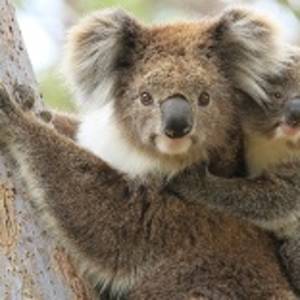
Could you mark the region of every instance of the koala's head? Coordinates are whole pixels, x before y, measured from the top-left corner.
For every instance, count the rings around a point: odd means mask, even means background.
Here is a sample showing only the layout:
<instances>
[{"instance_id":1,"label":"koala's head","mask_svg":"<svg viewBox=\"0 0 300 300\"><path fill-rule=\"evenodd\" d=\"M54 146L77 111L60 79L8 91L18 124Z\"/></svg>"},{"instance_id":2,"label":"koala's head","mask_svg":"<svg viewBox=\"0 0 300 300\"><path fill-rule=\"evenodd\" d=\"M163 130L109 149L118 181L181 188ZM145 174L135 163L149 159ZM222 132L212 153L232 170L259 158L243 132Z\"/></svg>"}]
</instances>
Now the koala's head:
<instances>
[{"instance_id":1,"label":"koala's head","mask_svg":"<svg viewBox=\"0 0 300 300\"><path fill-rule=\"evenodd\" d=\"M86 18L71 31L67 47L66 74L84 110L88 110L78 137L80 143L123 171L130 172L136 167L136 173L147 172L155 166L162 171L174 172L192 163L209 158L209 152L215 151L228 143L228 134L236 124L234 93L234 87L238 87L259 101L267 98L264 92L265 74L275 74L282 68L285 58L273 26L258 15L243 9L232 9L217 17L204 19L197 22L185 22L168 25L147 27L141 24L122 10L111 10L98 12Z\"/></svg>"},{"instance_id":2,"label":"koala's head","mask_svg":"<svg viewBox=\"0 0 300 300\"><path fill-rule=\"evenodd\" d=\"M249 97L245 96L240 98L242 101L242 111L246 129L251 134L259 135L271 141L280 140L284 141L292 147L300 144L300 49L295 47L291 47L288 51L290 54L290 59L288 64L275 76L268 79L268 86L266 86L266 93L270 100L268 104L264 109Z\"/></svg>"}]
</instances>

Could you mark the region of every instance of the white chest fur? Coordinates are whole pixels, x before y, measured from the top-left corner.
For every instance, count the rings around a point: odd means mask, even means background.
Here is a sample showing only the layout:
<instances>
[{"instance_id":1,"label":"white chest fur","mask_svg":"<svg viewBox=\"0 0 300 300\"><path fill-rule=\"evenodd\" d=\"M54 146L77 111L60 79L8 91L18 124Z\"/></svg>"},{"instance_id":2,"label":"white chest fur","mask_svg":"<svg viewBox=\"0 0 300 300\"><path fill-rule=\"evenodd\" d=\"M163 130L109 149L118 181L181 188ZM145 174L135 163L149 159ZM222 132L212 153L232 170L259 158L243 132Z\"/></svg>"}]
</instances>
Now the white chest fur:
<instances>
[{"instance_id":1,"label":"white chest fur","mask_svg":"<svg viewBox=\"0 0 300 300\"><path fill-rule=\"evenodd\" d=\"M154 173L161 172L161 167L159 161L148 156L130 144L122 135L113 114L113 103L109 103L102 107L102 108L87 112L82 116L81 123L77 136L77 140L80 145L93 153L114 168L129 175L130 177L143 176L149 173Z\"/></svg>"}]
</instances>

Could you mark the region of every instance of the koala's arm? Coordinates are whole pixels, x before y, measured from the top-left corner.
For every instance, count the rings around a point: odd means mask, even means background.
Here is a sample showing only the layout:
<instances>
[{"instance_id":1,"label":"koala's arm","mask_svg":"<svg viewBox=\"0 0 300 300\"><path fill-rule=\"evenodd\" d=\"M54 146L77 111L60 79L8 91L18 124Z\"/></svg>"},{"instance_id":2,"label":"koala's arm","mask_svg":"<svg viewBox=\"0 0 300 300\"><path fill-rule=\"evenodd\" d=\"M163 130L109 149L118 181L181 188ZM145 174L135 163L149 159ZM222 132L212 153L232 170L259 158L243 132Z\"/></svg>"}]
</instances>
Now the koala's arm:
<instances>
[{"instance_id":1,"label":"koala's arm","mask_svg":"<svg viewBox=\"0 0 300 300\"><path fill-rule=\"evenodd\" d=\"M251 179L243 178L235 178L229 179L219 177L203 172L202 167L189 169L173 180L170 188L188 201L203 203L211 207L250 221L264 228L274 230L278 227L294 222L300 214L300 166L295 163L281 167L277 170L267 175L260 178Z\"/></svg>"},{"instance_id":2,"label":"koala's arm","mask_svg":"<svg viewBox=\"0 0 300 300\"><path fill-rule=\"evenodd\" d=\"M75 249L102 265L103 269L112 270L119 262L114 260L122 251L123 231L118 229L128 223L136 221L132 218L123 218L127 208L132 211L132 205L127 201L131 194L131 187L126 179L119 173L111 168L95 156L81 148L70 139L63 136L30 114L24 113L12 103L6 91L1 86L0 91L0 141L5 144L5 148L16 161L19 168L19 174L30 192L30 199L37 211L51 228L50 232L55 233L61 241L67 241L68 249Z\"/></svg>"}]
</instances>

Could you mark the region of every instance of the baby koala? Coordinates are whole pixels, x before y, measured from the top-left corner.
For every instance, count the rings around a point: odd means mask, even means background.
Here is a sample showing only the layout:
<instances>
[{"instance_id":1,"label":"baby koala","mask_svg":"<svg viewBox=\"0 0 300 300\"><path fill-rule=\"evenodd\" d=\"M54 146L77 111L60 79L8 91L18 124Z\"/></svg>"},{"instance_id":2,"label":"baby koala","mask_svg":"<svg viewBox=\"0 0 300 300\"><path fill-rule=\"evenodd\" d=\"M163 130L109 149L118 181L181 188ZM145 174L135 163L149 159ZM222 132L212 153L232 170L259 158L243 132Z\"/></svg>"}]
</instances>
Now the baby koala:
<instances>
[{"instance_id":1,"label":"baby koala","mask_svg":"<svg viewBox=\"0 0 300 300\"><path fill-rule=\"evenodd\" d=\"M291 62L278 78L269 79L269 87L267 92L270 100L265 108L253 99L245 94L241 95L239 102L244 139L244 161L246 178L223 178L214 176L207 171L205 176L197 169L198 173L191 169L178 178L173 183L173 188L183 196L191 201L196 201L204 203L210 207L242 218L255 224L264 229L271 231L282 243L280 250L280 255L292 283L295 288L300 292L300 225L299 221L300 211L300 111L300 53L298 49L293 49L291 56ZM190 189L185 189L188 182Z\"/></svg>"}]
</instances>

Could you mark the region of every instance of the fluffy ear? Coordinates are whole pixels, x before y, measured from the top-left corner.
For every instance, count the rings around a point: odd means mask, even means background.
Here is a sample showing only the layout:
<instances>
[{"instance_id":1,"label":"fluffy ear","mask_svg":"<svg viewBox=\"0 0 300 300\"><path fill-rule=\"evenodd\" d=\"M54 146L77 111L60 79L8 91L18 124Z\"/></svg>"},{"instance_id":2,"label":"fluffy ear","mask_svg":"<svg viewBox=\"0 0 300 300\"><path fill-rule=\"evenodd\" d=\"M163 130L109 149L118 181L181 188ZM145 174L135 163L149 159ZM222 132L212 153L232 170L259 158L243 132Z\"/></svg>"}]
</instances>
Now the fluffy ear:
<instances>
[{"instance_id":1,"label":"fluffy ear","mask_svg":"<svg viewBox=\"0 0 300 300\"><path fill-rule=\"evenodd\" d=\"M265 16L262 16L251 10L243 8L235 8L227 11L221 16L214 30L215 49L221 56L222 60L225 65L224 67L229 74L230 78L234 80L235 86L239 89L248 94L260 104L264 104L269 101L265 91L268 85L268 78L278 75L285 66L290 60L290 52L289 48L284 42L276 25L269 19Z\"/></svg>"},{"instance_id":2,"label":"fluffy ear","mask_svg":"<svg viewBox=\"0 0 300 300\"><path fill-rule=\"evenodd\" d=\"M115 81L115 77L119 70L129 66L133 61L133 55L136 44L137 37L141 27L135 20L121 9L110 9L97 12L84 18L79 24L72 28L68 36L65 52L63 71L69 83L77 98L81 102L95 102L99 105L105 102L111 98Z\"/></svg>"}]
</instances>

